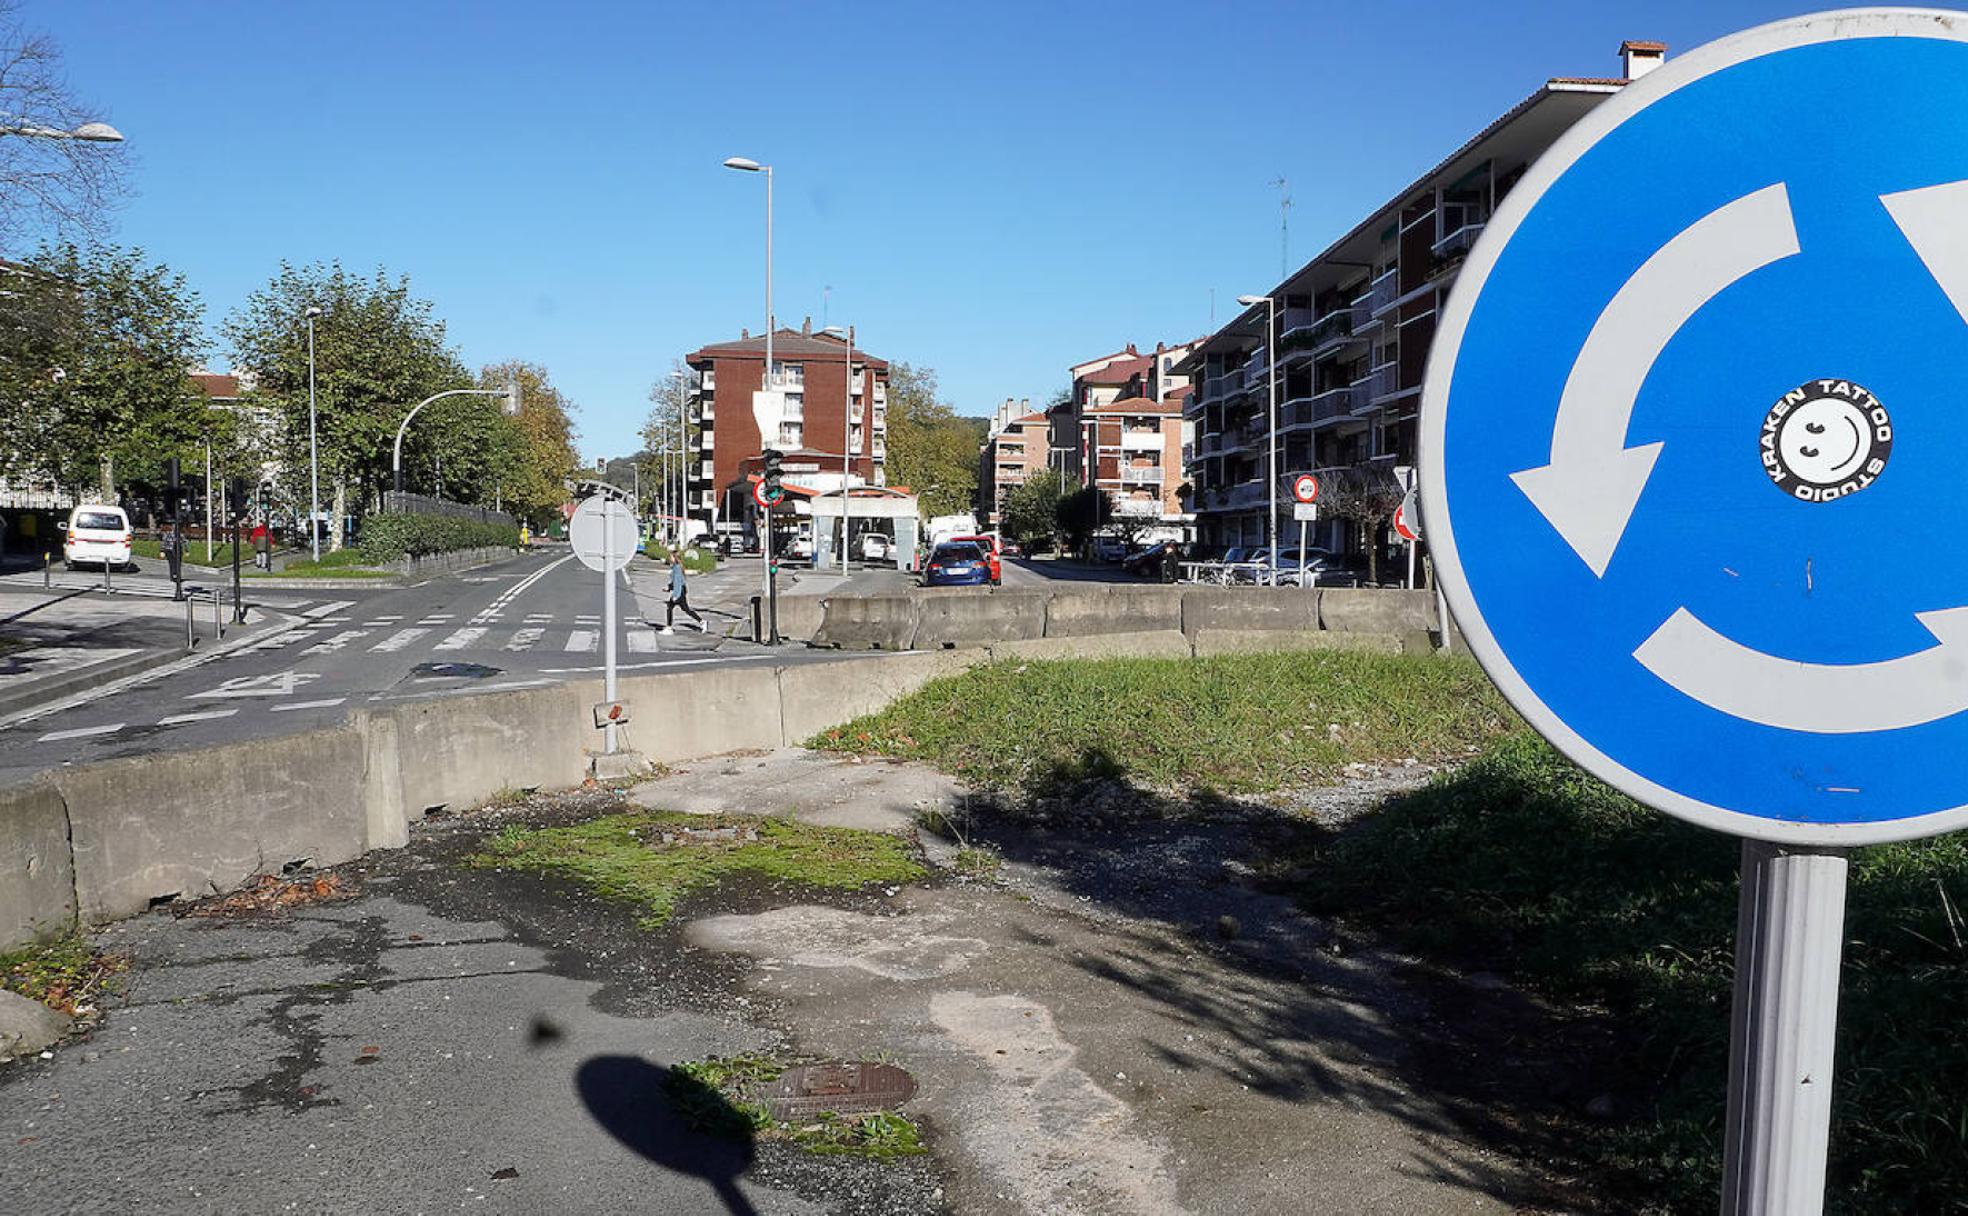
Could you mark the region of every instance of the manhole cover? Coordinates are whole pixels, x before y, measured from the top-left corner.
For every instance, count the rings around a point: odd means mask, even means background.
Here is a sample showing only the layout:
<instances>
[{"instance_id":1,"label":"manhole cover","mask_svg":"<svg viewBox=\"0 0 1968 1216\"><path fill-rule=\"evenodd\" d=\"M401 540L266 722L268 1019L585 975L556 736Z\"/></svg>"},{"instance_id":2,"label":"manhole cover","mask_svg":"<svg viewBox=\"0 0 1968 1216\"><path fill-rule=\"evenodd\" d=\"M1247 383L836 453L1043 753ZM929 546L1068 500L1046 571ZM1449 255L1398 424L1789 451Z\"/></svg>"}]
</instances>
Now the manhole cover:
<instances>
[{"instance_id":1,"label":"manhole cover","mask_svg":"<svg viewBox=\"0 0 1968 1216\"><path fill-rule=\"evenodd\" d=\"M898 1107L917 1093L917 1083L907 1071L890 1064L862 1062L827 1062L791 1067L765 1091L764 1101L775 1120L800 1121L826 1111L844 1115L873 1113Z\"/></svg>"},{"instance_id":2,"label":"manhole cover","mask_svg":"<svg viewBox=\"0 0 1968 1216\"><path fill-rule=\"evenodd\" d=\"M484 679L501 673L503 669L481 664L462 662L427 662L416 665L409 674L412 679L441 679L445 678Z\"/></svg>"}]
</instances>

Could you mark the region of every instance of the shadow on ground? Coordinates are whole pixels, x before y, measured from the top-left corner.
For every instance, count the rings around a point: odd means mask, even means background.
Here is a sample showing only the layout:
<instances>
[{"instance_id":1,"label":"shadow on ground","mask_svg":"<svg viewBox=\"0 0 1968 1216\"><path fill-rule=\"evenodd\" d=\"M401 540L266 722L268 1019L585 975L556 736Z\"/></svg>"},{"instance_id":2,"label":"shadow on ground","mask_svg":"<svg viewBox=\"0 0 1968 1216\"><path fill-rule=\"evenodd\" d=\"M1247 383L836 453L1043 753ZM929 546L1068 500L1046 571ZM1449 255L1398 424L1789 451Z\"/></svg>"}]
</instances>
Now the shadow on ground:
<instances>
[{"instance_id":1,"label":"shadow on ground","mask_svg":"<svg viewBox=\"0 0 1968 1216\"><path fill-rule=\"evenodd\" d=\"M633 1056L603 1055L589 1058L576 1071L575 1084L582 1101L595 1120L618 1141L657 1166L709 1182L731 1216L757 1216L755 1208L738 1189L735 1182L752 1166L756 1146L741 1114L724 1102L733 1135L712 1136L696 1132L686 1125L668 1093L670 1071ZM700 1100L723 1103L722 1097L709 1090Z\"/></svg>"},{"instance_id":2,"label":"shadow on ground","mask_svg":"<svg viewBox=\"0 0 1968 1216\"><path fill-rule=\"evenodd\" d=\"M1142 1048L1180 1070L1209 1069L1285 1102L1338 1102L1375 1108L1432 1137L1475 1149L1451 1156L1420 1149L1401 1167L1412 1176L1479 1193L1528 1209L1625 1211L1641 1202L1610 1193L1627 1189L1589 1144L1614 1110L1624 1110L1658 1078L1658 1063L1626 1052L1607 1019L1541 1002L1459 956L1399 954L1386 944L1400 936L1326 917L1338 910L1320 896L1334 875L1334 845L1359 828L1204 793L1173 797L1126 783L1112 757L1091 753L1006 795L970 795L951 818L955 834L999 850L1015 883L1021 867L1035 867L1091 917L1156 922L1180 931L1183 950L1148 925L1108 924L1109 951L1076 956L1076 966L1123 987L1232 1051L1207 1057L1162 1042ZM1417 794L1398 794L1378 805L1375 820L1399 819L1417 799L1441 797L1452 776ZM1430 913L1448 919L1468 911L1445 903Z\"/></svg>"}]
</instances>

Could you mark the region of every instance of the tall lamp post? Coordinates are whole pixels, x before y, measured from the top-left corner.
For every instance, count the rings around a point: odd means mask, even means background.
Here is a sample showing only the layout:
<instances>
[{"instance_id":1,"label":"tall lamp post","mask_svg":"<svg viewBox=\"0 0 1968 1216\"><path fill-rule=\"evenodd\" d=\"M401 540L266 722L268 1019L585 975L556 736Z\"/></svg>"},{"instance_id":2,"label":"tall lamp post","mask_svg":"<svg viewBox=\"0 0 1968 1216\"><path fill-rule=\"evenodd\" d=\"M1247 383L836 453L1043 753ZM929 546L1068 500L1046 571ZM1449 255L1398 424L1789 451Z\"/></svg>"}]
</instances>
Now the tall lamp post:
<instances>
[{"instance_id":1,"label":"tall lamp post","mask_svg":"<svg viewBox=\"0 0 1968 1216\"><path fill-rule=\"evenodd\" d=\"M1246 295L1238 297L1238 303L1247 307L1262 302L1267 306L1267 325L1265 349L1268 366L1268 430L1267 456L1268 510L1267 514L1268 580L1271 586L1276 586L1279 557L1277 526L1278 471L1277 467L1278 397L1275 310L1275 297Z\"/></svg>"},{"instance_id":2,"label":"tall lamp post","mask_svg":"<svg viewBox=\"0 0 1968 1216\"><path fill-rule=\"evenodd\" d=\"M426 398L411 409L400 424L394 441L392 466L394 490L398 493L403 491L402 450L404 436L411 421L422 408L440 399L460 395L494 396L503 398L502 413L509 417L518 416L521 408L521 391L517 379L509 379L502 389L457 389L444 391Z\"/></svg>"},{"instance_id":3,"label":"tall lamp post","mask_svg":"<svg viewBox=\"0 0 1968 1216\"><path fill-rule=\"evenodd\" d=\"M684 370L678 369L671 373L677 384L677 404L679 435L678 484L678 541L680 546L687 546L689 542L687 523L688 518L690 485L689 471L692 455L690 450L688 421L689 399L687 378Z\"/></svg>"},{"instance_id":4,"label":"tall lamp post","mask_svg":"<svg viewBox=\"0 0 1968 1216\"><path fill-rule=\"evenodd\" d=\"M773 212L772 167L744 157L730 157L723 162L724 167L745 172L764 172L766 185L765 262L765 290L766 324L762 389L769 394L774 391L773 362L773 344L776 325L772 300L772 222ZM763 524L761 545L763 594L768 611L769 621L765 634L771 643L777 643L775 581L774 576L771 513L768 508L761 511ZM759 423L762 450L776 447L778 440L776 426L783 414L782 405L779 418L769 419L755 406L755 418ZM766 433L769 420L774 428L770 436Z\"/></svg>"},{"instance_id":5,"label":"tall lamp post","mask_svg":"<svg viewBox=\"0 0 1968 1216\"><path fill-rule=\"evenodd\" d=\"M10 123L0 126L0 137L8 135L59 140L70 140L86 142L123 142L124 136L113 127L103 122L88 122L70 130L47 127L20 119L16 119Z\"/></svg>"},{"instance_id":6,"label":"tall lamp post","mask_svg":"<svg viewBox=\"0 0 1968 1216\"><path fill-rule=\"evenodd\" d=\"M316 412L315 347L315 321L324 311L318 306L310 306L305 311L308 339L308 383L311 484L311 508L309 523L312 559L318 563L320 554L319 531L319 487L318 438Z\"/></svg>"},{"instance_id":7,"label":"tall lamp post","mask_svg":"<svg viewBox=\"0 0 1968 1216\"><path fill-rule=\"evenodd\" d=\"M850 324L844 331L837 327L827 327L825 332L844 334L846 341L845 385L844 394L841 543L840 569L843 576L848 574L850 538L849 515L849 482L851 467L851 432L855 414L854 399L855 380L852 368L855 330ZM872 451L872 429L864 426L864 443Z\"/></svg>"}]
</instances>

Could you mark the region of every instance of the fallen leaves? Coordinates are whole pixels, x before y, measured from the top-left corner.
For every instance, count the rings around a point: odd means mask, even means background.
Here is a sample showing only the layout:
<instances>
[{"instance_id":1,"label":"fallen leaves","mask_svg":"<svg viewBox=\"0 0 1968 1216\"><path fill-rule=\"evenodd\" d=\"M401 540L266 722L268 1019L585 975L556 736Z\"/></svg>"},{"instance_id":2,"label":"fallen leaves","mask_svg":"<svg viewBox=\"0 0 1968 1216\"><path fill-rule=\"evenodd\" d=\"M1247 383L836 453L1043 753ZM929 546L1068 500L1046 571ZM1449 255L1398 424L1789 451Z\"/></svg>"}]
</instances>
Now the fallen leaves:
<instances>
[{"instance_id":1,"label":"fallen leaves","mask_svg":"<svg viewBox=\"0 0 1968 1216\"><path fill-rule=\"evenodd\" d=\"M261 875L247 888L229 895L194 905L186 914L205 917L275 912L289 908L351 898L357 893L352 883L339 874L325 873L284 880L274 875Z\"/></svg>"}]
</instances>

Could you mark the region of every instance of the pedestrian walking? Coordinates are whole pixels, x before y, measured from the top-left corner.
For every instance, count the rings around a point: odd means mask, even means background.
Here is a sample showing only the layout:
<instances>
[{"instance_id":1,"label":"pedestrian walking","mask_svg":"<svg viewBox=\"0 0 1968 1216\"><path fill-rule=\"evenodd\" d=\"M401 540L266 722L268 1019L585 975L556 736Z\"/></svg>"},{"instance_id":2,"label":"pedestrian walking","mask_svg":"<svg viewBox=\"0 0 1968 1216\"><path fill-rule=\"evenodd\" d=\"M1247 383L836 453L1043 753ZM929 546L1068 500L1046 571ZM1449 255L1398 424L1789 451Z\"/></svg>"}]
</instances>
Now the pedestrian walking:
<instances>
[{"instance_id":1,"label":"pedestrian walking","mask_svg":"<svg viewBox=\"0 0 1968 1216\"><path fill-rule=\"evenodd\" d=\"M680 608L691 618L700 632L708 632L703 618L688 605L686 577L680 551L672 550L670 557L669 585L666 618L666 622L660 633L673 634L675 612Z\"/></svg>"}]
</instances>

